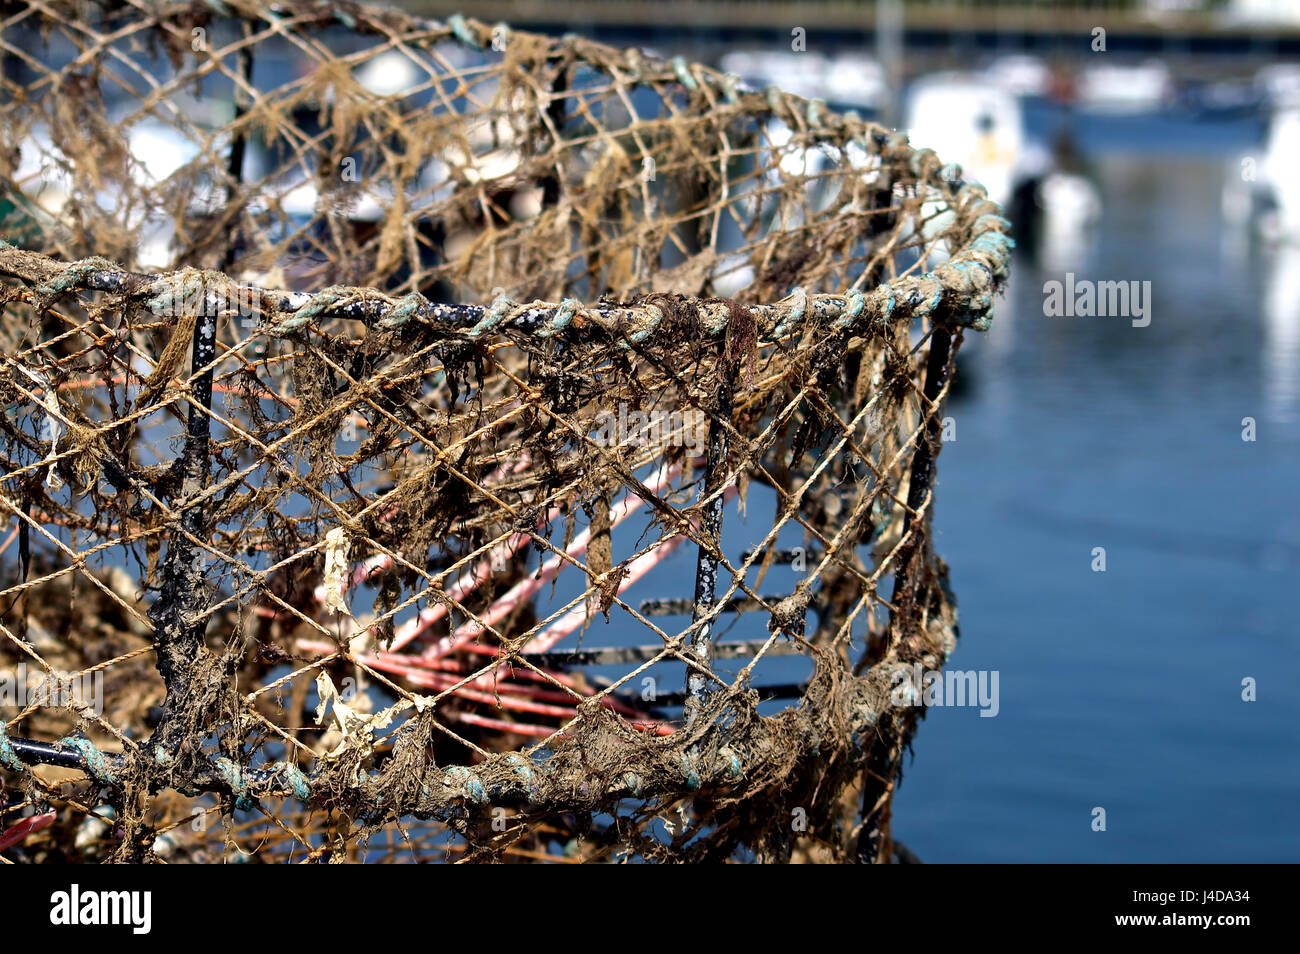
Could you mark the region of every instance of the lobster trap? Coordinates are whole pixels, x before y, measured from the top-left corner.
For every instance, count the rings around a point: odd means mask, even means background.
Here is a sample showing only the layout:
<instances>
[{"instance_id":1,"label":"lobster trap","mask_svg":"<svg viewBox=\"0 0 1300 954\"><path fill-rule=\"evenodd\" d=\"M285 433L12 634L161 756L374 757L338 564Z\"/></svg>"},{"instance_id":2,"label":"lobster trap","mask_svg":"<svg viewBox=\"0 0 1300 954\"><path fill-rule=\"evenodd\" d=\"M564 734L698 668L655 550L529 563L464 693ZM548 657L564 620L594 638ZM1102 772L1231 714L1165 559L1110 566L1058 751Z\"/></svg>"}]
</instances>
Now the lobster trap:
<instances>
[{"instance_id":1,"label":"lobster trap","mask_svg":"<svg viewBox=\"0 0 1300 954\"><path fill-rule=\"evenodd\" d=\"M773 89L757 91L701 65L454 17L442 23L347 3L211 1L151 5L77 2L8 6L0 25L0 303L3 309L0 655L14 691L0 700L1 838L28 860L891 860L890 801L919 713L900 674L941 667L955 645L956 606L929 535L942 408L964 328L985 328L1009 258L1008 225L981 187L896 133Z\"/></svg>"}]
</instances>

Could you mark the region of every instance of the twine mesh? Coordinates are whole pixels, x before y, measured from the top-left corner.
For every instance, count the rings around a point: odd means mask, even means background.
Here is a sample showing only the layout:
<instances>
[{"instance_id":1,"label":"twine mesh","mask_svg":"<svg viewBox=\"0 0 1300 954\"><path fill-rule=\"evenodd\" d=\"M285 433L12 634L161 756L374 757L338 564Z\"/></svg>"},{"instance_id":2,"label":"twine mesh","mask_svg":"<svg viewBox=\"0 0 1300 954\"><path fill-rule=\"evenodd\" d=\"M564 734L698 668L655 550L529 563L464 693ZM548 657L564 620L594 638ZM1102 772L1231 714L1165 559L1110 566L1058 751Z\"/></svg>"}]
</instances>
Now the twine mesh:
<instances>
[{"instance_id":1,"label":"twine mesh","mask_svg":"<svg viewBox=\"0 0 1300 954\"><path fill-rule=\"evenodd\" d=\"M300 861L381 860L891 860L889 806L921 710L891 701L901 671L940 668L955 645L956 606L930 538L934 467L953 357L966 327L984 328L1009 255L1008 226L981 188L898 134L773 89L758 92L708 68L568 37L541 37L456 17L443 24L358 5L213 3L35 3L6 7L0 23L0 303L3 307L0 660L46 692L0 700L1 832L35 810L53 821L17 846L32 860ZM100 681L92 698L52 690Z\"/></svg>"}]
</instances>

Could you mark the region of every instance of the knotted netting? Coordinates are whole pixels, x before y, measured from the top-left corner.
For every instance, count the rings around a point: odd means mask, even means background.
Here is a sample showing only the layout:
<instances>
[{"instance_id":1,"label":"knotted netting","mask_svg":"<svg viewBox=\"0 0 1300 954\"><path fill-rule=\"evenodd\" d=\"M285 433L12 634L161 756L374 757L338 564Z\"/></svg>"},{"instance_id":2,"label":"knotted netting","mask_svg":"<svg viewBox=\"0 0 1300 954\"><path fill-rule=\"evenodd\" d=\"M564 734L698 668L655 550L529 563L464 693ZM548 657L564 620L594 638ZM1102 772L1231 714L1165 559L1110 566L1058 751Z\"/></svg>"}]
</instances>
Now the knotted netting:
<instances>
[{"instance_id":1,"label":"knotted netting","mask_svg":"<svg viewBox=\"0 0 1300 954\"><path fill-rule=\"evenodd\" d=\"M758 91L705 67L587 41L532 35L456 17L443 24L354 4L209 2L8 4L0 18L0 303L3 307L0 659L18 692L0 699L1 831L27 817L19 852L34 860L526 860L891 859L890 801L920 710L898 702L899 672L940 668L955 645L956 607L930 537L934 467L953 357L966 327L985 328L1008 261L1008 225L980 187L896 133L773 89Z\"/></svg>"}]
</instances>

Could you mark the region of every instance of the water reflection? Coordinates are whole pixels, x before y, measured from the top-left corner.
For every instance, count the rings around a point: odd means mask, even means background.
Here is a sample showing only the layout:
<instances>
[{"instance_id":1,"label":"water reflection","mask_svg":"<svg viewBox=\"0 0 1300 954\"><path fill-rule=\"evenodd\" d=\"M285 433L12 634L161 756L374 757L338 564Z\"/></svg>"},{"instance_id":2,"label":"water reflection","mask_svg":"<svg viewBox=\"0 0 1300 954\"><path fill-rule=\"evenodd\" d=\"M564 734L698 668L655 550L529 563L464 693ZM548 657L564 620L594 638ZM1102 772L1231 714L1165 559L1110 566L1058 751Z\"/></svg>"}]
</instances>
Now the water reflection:
<instances>
[{"instance_id":1,"label":"water reflection","mask_svg":"<svg viewBox=\"0 0 1300 954\"><path fill-rule=\"evenodd\" d=\"M1277 422L1289 423L1296 420L1300 397L1300 247L1282 244L1269 255L1262 309L1264 328L1261 350L1265 393L1269 418Z\"/></svg>"},{"instance_id":2,"label":"water reflection","mask_svg":"<svg viewBox=\"0 0 1300 954\"><path fill-rule=\"evenodd\" d=\"M962 633L955 666L1001 671L1002 712L993 720L938 709L928 713L895 808L895 829L922 858L947 861L1127 861L1284 860L1300 850L1293 818L1300 784L1293 729L1300 710L1293 599L1283 583L1295 574L1300 524L1294 489L1300 478L1300 246L1273 246L1227 228L1219 195L1227 177L1241 172L1228 161L1254 144L1226 127L1186 125L1171 137L1189 147L1176 156L1163 151L1167 131L1158 128L1115 149L1114 123L1080 135L1103 198L1096 242L1051 247L1022 243L990 332L968 337L959 361L969 385L948 407L960 428L940 459L936 539L960 598ZM1149 328L1111 319L1043 317L1043 283L1071 271L1081 279L1152 282L1155 303ZM1263 668L1277 692L1253 709L1240 700L1240 678ZM1087 809L1098 804L1123 820L1104 835L1089 831ZM1250 415L1263 422L1256 443L1242 441L1240 420ZM1107 548L1109 570L1092 573L1089 556L1098 545ZM1204 817L1228 819L1207 835Z\"/></svg>"}]
</instances>

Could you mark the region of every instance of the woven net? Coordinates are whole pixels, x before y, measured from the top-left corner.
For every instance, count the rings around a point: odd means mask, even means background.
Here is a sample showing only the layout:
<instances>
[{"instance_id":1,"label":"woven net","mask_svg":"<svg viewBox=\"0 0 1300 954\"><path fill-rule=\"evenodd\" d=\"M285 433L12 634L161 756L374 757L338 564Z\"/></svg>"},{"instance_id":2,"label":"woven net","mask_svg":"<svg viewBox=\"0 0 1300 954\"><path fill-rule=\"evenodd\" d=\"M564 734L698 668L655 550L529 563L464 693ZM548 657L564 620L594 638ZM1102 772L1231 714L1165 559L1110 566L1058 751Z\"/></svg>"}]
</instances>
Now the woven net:
<instances>
[{"instance_id":1,"label":"woven net","mask_svg":"<svg viewBox=\"0 0 1300 954\"><path fill-rule=\"evenodd\" d=\"M352 4L9 4L0 20L0 303L3 307L0 659L22 692L0 699L1 825L31 829L12 851L32 860L891 860L890 801L920 710L897 702L898 673L940 668L955 644L955 604L930 539L933 475L952 360L965 327L985 328L1008 258L1007 224L981 188L895 133L775 90L755 91L701 65L460 19L437 23Z\"/></svg>"}]
</instances>

